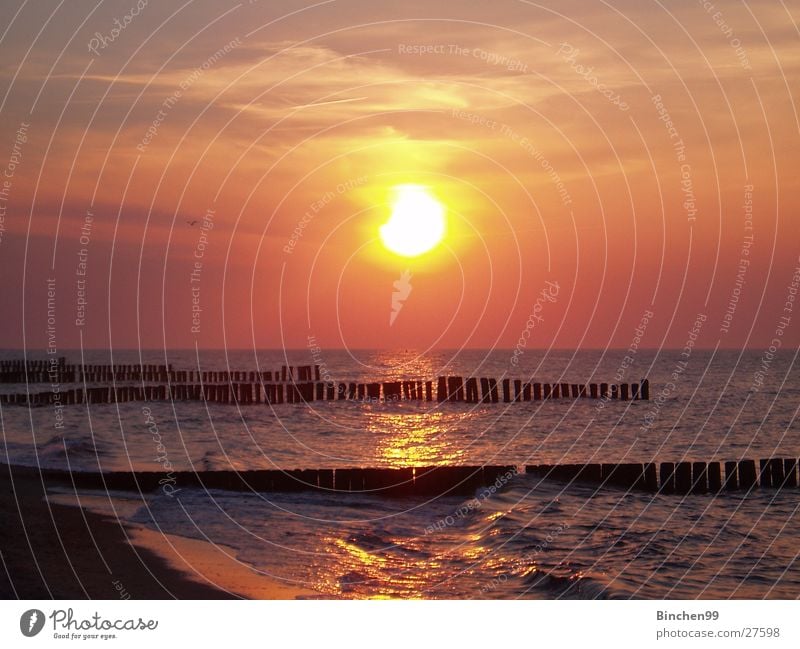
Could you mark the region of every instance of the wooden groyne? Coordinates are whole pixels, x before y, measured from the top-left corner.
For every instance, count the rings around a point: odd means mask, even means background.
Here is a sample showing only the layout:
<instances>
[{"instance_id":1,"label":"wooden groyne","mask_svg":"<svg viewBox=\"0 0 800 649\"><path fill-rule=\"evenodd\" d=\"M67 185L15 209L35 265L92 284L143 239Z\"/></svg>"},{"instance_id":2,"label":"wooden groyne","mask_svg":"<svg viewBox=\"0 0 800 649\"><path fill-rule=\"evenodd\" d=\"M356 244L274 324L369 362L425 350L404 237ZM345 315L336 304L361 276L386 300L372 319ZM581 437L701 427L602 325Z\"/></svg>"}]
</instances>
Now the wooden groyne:
<instances>
[{"instance_id":1,"label":"wooden groyne","mask_svg":"<svg viewBox=\"0 0 800 649\"><path fill-rule=\"evenodd\" d=\"M411 496L471 495L480 488L495 485L505 485L519 470L513 466L446 466L406 468L357 468L290 470L215 471L172 471L166 481L164 472L72 472L48 469L42 469L41 474L44 483L73 486L78 489L156 492L165 484L172 484L172 491L184 488L196 488L251 492L332 492L363 493L392 497ZM40 477L39 469L15 466L10 468L13 474Z\"/></svg>"},{"instance_id":2,"label":"wooden groyne","mask_svg":"<svg viewBox=\"0 0 800 649\"><path fill-rule=\"evenodd\" d=\"M780 490L799 487L798 459L770 458L757 461L745 459L731 462L689 462L532 465L522 468L511 465L410 467L406 468L366 468L224 471L126 472L73 472L44 469L40 473L45 481L86 489L155 492L168 482L173 489L194 488L264 492L298 492L302 491L364 493L385 496L471 495L481 488L494 486L496 490L506 486L520 471L536 475L546 480L668 495L682 496L762 489ZM13 466L5 468L15 474L39 476L39 468Z\"/></svg>"},{"instance_id":3,"label":"wooden groyne","mask_svg":"<svg viewBox=\"0 0 800 649\"><path fill-rule=\"evenodd\" d=\"M525 471L548 479L569 482L616 487L654 493L682 495L716 493L724 491L748 491L759 487L775 489L796 488L800 482L798 474L798 458L768 458L757 461L746 459L735 461L718 462L686 461L681 462L601 464L572 464L527 466Z\"/></svg>"},{"instance_id":4,"label":"wooden groyne","mask_svg":"<svg viewBox=\"0 0 800 649\"><path fill-rule=\"evenodd\" d=\"M410 380L372 383L304 381L274 382L269 371L259 381L243 372L203 372L200 377L191 376L196 373L178 371L179 382L162 385L106 385L98 387L85 387L34 392L0 394L0 404L28 406L123 403L133 401L201 401L211 403L249 405L262 403L271 404L293 404L320 401L361 401L380 402L405 401L484 403L505 403L552 400L598 399L620 401L649 400L649 381L645 378L638 383L613 385L602 383L581 384L532 382L519 379L504 379L499 382L493 378L440 377L435 381ZM198 383L186 382L200 378Z\"/></svg>"},{"instance_id":5,"label":"wooden groyne","mask_svg":"<svg viewBox=\"0 0 800 649\"><path fill-rule=\"evenodd\" d=\"M239 370L177 370L171 365L161 365L149 364L81 365L67 364L65 358L61 357L46 361L0 361L0 383L82 383L111 382L148 382L172 384L187 383L273 382L320 381L320 365L295 366L283 366L278 369L269 371Z\"/></svg>"}]
</instances>

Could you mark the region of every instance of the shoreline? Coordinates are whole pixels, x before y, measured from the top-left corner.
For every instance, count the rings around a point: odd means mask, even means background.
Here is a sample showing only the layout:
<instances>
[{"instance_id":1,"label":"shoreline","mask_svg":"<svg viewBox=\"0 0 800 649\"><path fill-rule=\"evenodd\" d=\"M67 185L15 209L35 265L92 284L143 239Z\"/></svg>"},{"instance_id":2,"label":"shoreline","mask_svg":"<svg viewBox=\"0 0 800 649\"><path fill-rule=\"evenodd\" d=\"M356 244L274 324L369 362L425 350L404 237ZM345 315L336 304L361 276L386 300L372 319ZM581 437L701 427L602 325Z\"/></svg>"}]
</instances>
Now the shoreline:
<instances>
[{"instance_id":1,"label":"shoreline","mask_svg":"<svg viewBox=\"0 0 800 649\"><path fill-rule=\"evenodd\" d=\"M211 543L163 534L142 527L124 523L111 516L63 500L76 497L59 485L52 500L48 499L48 487L35 470L0 464L0 599L291 599L321 597L319 593L290 586L264 576L242 564Z\"/></svg>"}]
</instances>

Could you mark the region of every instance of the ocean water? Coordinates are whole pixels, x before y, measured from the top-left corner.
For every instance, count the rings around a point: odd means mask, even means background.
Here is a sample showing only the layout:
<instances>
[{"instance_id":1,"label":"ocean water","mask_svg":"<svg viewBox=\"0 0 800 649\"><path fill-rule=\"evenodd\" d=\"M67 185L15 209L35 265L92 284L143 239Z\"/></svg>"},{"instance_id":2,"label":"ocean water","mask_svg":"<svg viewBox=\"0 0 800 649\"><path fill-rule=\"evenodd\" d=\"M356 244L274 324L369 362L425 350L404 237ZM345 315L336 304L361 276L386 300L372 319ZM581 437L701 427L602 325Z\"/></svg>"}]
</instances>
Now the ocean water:
<instances>
[{"instance_id":1,"label":"ocean water","mask_svg":"<svg viewBox=\"0 0 800 649\"><path fill-rule=\"evenodd\" d=\"M173 469L220 470L540 463L757 459L763 457L800 457L800 385L795 352L780 352L766 364L762 352L683 350L639 351L630 360L620 351L525 351L515 368L510 350L424 353L322 350L317 359L334 380L434 379L441 374L572 382L633 382L648 376L652 387L650 402L553 401L503 404L465 404L321 402L312 405L240 406L191 402L70 406L64 410L64 428L56 429L53 408L3 407L1 461L79 470L164 470L165 457ZM336 597L589 598L799 597L800 589L797 535L800 490L758 490L750 494L663 496L548 481L522 472L491 498L388 498L371 495L242 493L182 489L174 495L115 494L111 497L141 506L125 509L127 519L169 533L208 540L262 573ZM172 363L176 369L275 370L283 364L304 365L314 362L308 350L248 352L179 350L147 352L113 350L84 352L85 363ZM24 391L25 385L0 384L0 391ZM155 422L163 448L152 437ZM33 384L31 392L49 388Z\"/></svg>"}]
</instances>

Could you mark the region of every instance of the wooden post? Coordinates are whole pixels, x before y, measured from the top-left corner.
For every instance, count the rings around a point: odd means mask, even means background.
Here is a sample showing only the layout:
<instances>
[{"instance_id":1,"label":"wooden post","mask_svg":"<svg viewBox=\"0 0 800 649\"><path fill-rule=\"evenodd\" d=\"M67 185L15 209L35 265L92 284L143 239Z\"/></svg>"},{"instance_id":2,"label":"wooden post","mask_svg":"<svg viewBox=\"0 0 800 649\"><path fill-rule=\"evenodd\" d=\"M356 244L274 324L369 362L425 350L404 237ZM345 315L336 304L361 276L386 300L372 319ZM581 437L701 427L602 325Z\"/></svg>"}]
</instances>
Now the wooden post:
<instances>
[{"instance_id":1,"label":"wooden post","mask_svg":"<svg viewBox=\"0 0 800 649\"><path fill-rule=\"evenodd\" d=\"M691 492L692 488L692 464L689 462L679 462L676 467L675 472L675 489L676 493L683 495Z\"/></svg>"},{"instance_id":2,"label":"wooden post","mask_svg":"<svg viewBox=\"0 0 800 649\"><path fill-rule=\"evenodd\" d=\"M609 385L606 383L601 383L600 386L600 397L604 399L608 399L609 395Z\"/></svg>"},{"instance_id":3,"label":"wooden post","mask_svg":"<svg viewBox=\"0 0 800 649\"><path fill-rule=\"evenodd\" d=\"M477 379L472 377L466 379L466 401L470 403L477 403L479 399Z\"/></svg>"},{"instance_id":4,"label":"wooden post","mask_svg":"<svg viewBox=\"0 0 800 649\"><path fill-rule=\"evenodd\" d=\"M798 485L797 471L798 461L795 459L783 459L785 480L784 484L786 487L797 487Z\"/></svg>"},{"instance_id":5,"label":"wooden post","mask_svg":"<svg viewBox=\"0 0 800 649\"><path fill-rule=\"evenodd\" d=\"M495 378L489 378L489 387L491 399L491 403L498 403L499 400L497 382Z\"/></svg>"},{"instance_id":6,"label":"wooden post","mask_svg":"<svg viewBox=\"0 0 800 649\"><path fill-rule=\"evenodd\" d=\"M367 385L367 395L370 401L374 402L378 402L380 400L381 384L379 383L371 383Z\"/></svg>"},{"instance_id":7,"label":"wooden post","mask_svg":"<svg viewBox=\"0 0 800 649\"><path fill-rule=\"evenodd\" d=\"M624 383L619 385L619 396L620 400L627 401L629 398L629 385Z\"/></svg>"},{"instance_id":8,"label":"wooden post","mask_svg":"<svg viewBox=\"0 0 800 649\"><path fill-rule=\"evenodd\" d=\"M335 399L335 382L330 382L326 384L326 400L331 401Z\"/></svg>"},{"instance_id":9,"label":"wooden post","mask_svg":"<svg viewBox=\"0 0 800 649\"><path fill-rule=\"evenodd\" d=\"M785 476L783 459L777 458L770 459L772 483L773 488L780 489L784 486Z\"/></svg>"},{"instance_id":10,"label":"wooden post","mask_svg":"<svg viewBox=\"0 0 800 649\"><path fill-rule=\"evenodd\" d=\"M651 462L644 465L644 486L647 491L653 493L658 492L659 488L657 473L655 463Z\"/></svg>"},{"instance_id":11,"label":"wooden post","mask_svg":"<svg viewBox=\"0 0 800 649\"><path fill-rule=\"evenodd\" d=\"M514 402L518 402L522 400L522 381L515 378L514 383Z\"/></svg>"},{"instance_id":12,"label":"wooden post","mask_svg":"<svg viewBox=\"0 0 800 649\"><path fill-rule=\"evenodd\" d=\"M649 379L642 379L641 384L641 400L649 400L650 396L649 395Z\"/></svg>"},{"instance_id":13,"label":"wooden post","mask_svg":"<svg viewBox=\"0 0 800 649\"><path fill-rule=\"evenodd\" d=\"M491 401L490 391L489 384L489 380L486 378L480 378L481 394L481 402L487 403Z\"/></svg>"},{"instance_id":14,"label":"wooden post","mask_svg":"<svg viewBox=\"0 0 800 649\"><path fill-rule=\"evenodd\" d=\"M708 492L708 475L707 464L704 462L694 462L692 466L692 493L700 494Z\"/></svg>"},{"instance_id":15,"label":"wooden post","mask_svg":"<svg viewBox=\"0 0 800 649\"><path fill-rule=\"evenodd\" d=\"M542 400L542 385L539 383L534 383L533 386L533 398L537 401Z\"/></svg>"},{"instance_id":16,"label":"wooden post","mask_svg":"<svg viewBox=\"0 0 800 649\"><path fill-rule=\"evenodd\" d=\"M675 464L671 462L664 462L660 464L659 472L660 476L660 492L666 494L673 494L675 491Z\"/></svg>"},{"instance_id":17,"label":"wooden post","mask_svg":"<svg viewBox=\"0 0 800 649\"><path fill-rule=\"evenodd\" d=\"M709 492L714 493L720 492L722 488L721 475L721 468L719 462L710 462L708 465L708 488Z\"/></svg>"},{"instance_id":18,"label":"wooden post","mask_svg":"<svg viewBox=\"0 0 800 649\"><path fill-rule=\"evenodd\" d=\"M611 387L611 399L615 400L619 399L618 385L614 384L613 384L609 387Z\"/></svg>"},{"instance_id":19,"label":"wooden post","mask_svg":"<svg viewBox=\"0 0 800 649\"><path fill-rule=\"evenodd\" d=\"M448 396L450 401L464 401L463 377L448 377L447 381L448 387Z\"/></svg>"},{"instance_id":20,"label":"wooden post","mask_svg":"<svg viewBox=\"0 0 800 649\"><path fill-rule=\"evenodd\" d=\"M727 461L725 464L725 478L724 489L730 491L734 491L739 488L738 481L737 463L734 461Z\"/></svg>"},{"instance_id":21,"label":"wooden post","mask_svg":"<svg viewBox=\"0 0 800 649\"><path fill-rule=\"evenodd\" d=\"M568 383L561 383L560 386L560 396L563 398L568 398L570 395L570 387Z\"/></svg>"},{"instance_id":22,"label":"wooden post","mask_svg":"<svg viewBox=\"0 0 800 649\"><path fill-rule=\"evenodd\" d=\"M738 464L738 468L739 488L745 490L750 490L758 486L758 474L757 474L755 461L751 460L741 460Z\"/></svg>"},{"instance_id":23,"label":"wooden post","mask_svg":"<svg viewBox=\"0 0 800 649\"><path fill-rule=\"evenodd\" d=\"M580 395L579 388L578 384L571 384L570 389L571 387L571 398L575 399L579 398Z\"/></svg>"},{"instance_id":24,"label":"wooden post","mask_svg":"<svg viewBox=\"0 0 800 649\"><path fill-rule=\"evenodd\" d=\"M585 384L581 384L577 387L579 387L579 398L586 398L587 389Z\"/></svg>"},{"instance_id":25,"label":"wooden post","mask_svg":"<svg viewBox=\"0 0 800 649\"><path fill-rule=\"evenodd\" d=\"M640 385L637 383L633 384L630 384L631 394L631 400L639 400L640 398Z\"/></svg>"},{"instance_id":26,"label":"wooden post","mask_svg":"<svg viewBox=\"0 0 800 649\"><path fill-rule=\"evenodd\" d=\"M530 383L526 381L523 387L523 400L526 401L530 401L532 396L532 387Z\"/></svg>"},{"instance_id":27,"label":"wooden post","mask_svg":"<svg viewBox=\"0 0 800 649\"><path fill-rule=\"evenodd\" d=\"M552 388L551 384L547 383L546 383L542 385L543 391L542 398L546 400L550 398L551 396Z\"/></svg>"},{"instance_id":28,"label":"wooden post","mask_svg":"<svg viewBox=\"0 0 800 649\"><path fill-rule=\"evenodd\" d=\"M425 381L425 398L427 402L433 402L433 390L432 381Z\"/></svg>"},{"instance_id":29,"label":"wooden post","mask_svg":"<svg viewBox=\"0 0 800 649\"><path fill-rule=\"evenodd\" d=\"M590 391L590 395L592 399L597 399L598 397L598 385L594 383L590 384L589 385Z\"/></svg>"},{"instance_id":30,"label":"wooden post","mask_svg":"<svg viewBox=\"0 0 800 649\"><path fill-rule=\"evenodd\" d=\"M556 383L557 384L552 384L551 398L555 399L560 398L560 384Z\"/></svg>"},{"instance_id":31,"label":"wooden post","mask_svg":"<svg viewBox=\"0 0 800 649\"><path fill-rule=\"evenodd\" d=\"M759 466L760 470L759 474L760 478L759 483L762 488L770 488L773 486L772 477L772 467L770 461L767 459L759 459Z\"/></svg>"},{"instance_id":32,"label":"wooden post","mask_svg":"<svg viewBox=\"0 0 800 649\"><path fill-rule=\"evenodd\" d=\"M511 401L510 386L510 379L502 379L503 403L508 403Z\"/></svg>"},{"instance_id":33,"label":"wooden post","mask_svg":"<svg viewBox=\"0 0 800 649\"><path fill-rule=\"evenodd\" d=\"M448 397L447 386L447 377L439 376L437 384L437 399L439 403L446 401Z\"/></svg>"}]
</instances>

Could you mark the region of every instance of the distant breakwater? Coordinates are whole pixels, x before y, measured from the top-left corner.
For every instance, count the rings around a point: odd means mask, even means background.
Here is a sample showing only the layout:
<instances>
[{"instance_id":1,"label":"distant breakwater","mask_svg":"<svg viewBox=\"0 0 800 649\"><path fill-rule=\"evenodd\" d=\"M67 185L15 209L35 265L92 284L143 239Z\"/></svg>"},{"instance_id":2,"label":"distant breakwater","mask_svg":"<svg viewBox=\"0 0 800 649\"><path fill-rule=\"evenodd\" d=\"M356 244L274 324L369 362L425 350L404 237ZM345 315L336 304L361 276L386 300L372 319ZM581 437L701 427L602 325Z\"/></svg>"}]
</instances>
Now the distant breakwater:
<instances>
[{"instance_id":1,"label":"distant breakwater","mask_svg":"<svg viewBox=\"0 0 800 649\"><path fill-rule=\"evenodd\" d=\"M168 365L67 365L62 358L51 361L0 361L0 382L21 384L51 383L48 391L0 394L0 404L33 406L120 403L135 401L203 401L211 403L248 405L259 404L309 403L316 401L366 401L375 402L410 401L484 403L503 403L585 398L620 401L649 400L650 388L648 378L631 384L545 382L506 378L440 376L435 380L408 380L373 382L320 381L320 366L284 366L275 371L220 371L176 370ZM67 389L61 385L82 382L82 387ZM90 387L86 384L99 382L107 385ZM121 385L134 382L140 385Z\"/></svg>"}]
</instances>

